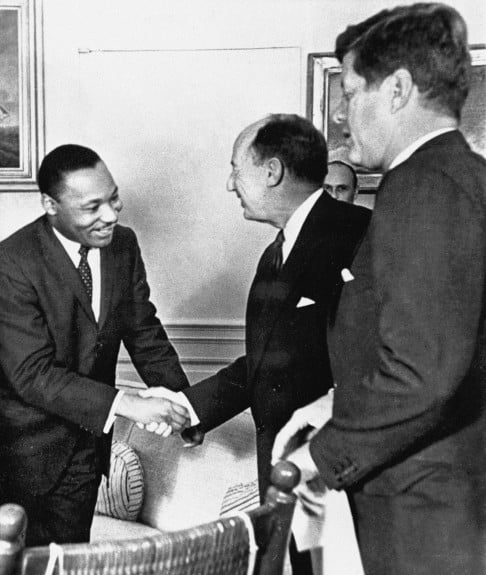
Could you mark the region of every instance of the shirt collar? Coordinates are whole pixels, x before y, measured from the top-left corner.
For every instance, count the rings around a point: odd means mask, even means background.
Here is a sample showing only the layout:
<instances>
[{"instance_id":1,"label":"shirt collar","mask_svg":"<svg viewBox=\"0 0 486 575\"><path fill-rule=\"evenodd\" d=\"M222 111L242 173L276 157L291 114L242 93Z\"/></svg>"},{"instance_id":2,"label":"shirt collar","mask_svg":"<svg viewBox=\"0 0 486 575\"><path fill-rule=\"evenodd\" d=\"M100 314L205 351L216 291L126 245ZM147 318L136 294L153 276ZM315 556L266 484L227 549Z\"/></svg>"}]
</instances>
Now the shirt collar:
<instances>
[{"instance_id":1,"label":"shirt collar","mask_svg":"<svg viewBox=\"0 0 486 575\"><path fill-rule=\"evenodd\" d=\"M390 170L396 167L400 164L407 160L415 151L428 141L438 136L448 132L458 129L454 127L448 127L446 128L439 129L428 133L414 141L413 143L408 146L397 155L391 163L388 170Z\"/></svg>"},{"instance_id":2,"label":"shirt collar","mask_svg":"<svg viewBox=\"0 0 486 575\"><path fill-rule=\"evenodd\" d=\"M307 217L324 190L321 188L311 194L293 213L289 219L284 229L285 242L284 242L283 247L284 259L286 259L296 241L298 236Z\"/></svg>"},{"instance_id":3,"label":"shirt collar","mask_svg":"<svg viewBox=\"0 0 486 575\"><path fill-rule=\"evenodd\" d=\"M54 227L52 227L54 233L66 251L70 258L76 265L80 257L79 253L79 249L81 245L79 242L75 242L67 238L62 234ZM93 250L98 250L98 248L90 248Z\"/></svg>"}]
</instances>

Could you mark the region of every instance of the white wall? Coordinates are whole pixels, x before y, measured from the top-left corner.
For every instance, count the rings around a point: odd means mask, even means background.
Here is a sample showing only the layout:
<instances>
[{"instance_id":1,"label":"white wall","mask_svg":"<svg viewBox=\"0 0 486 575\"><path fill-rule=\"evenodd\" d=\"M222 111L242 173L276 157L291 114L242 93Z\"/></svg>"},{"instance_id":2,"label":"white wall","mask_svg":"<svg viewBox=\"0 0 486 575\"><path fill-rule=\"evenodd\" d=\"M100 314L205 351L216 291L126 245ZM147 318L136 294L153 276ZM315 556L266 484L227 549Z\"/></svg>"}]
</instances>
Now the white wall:
<instances>
[{"instance_id":1,"label":"white wall","mask_svg":"<svg viewBox=\"0 0 486 575\"><path fill-rule=\"evenodd\" d=\"M274 232L270 227L243 220L239 201L225 190L232 143L240 128L267 113L282 111L305 114L306 62L308 51L332 51L335 35L351 22L357 21L381 8L394 6L395 1L332 0L144 0L136 3L125 0L44 0L46 150L71 141L93 146L106 161L120 187L125 206L121 221L134 227L139 235L156 303L165 322L223 323L243 322L246 295L259 254ZM0 237L4 237L41 213L37 193L0 193ZM471 43L486 42L486 5L473 0L449 2L460 10L468 21Z\"/></svg>"}]
</instances>

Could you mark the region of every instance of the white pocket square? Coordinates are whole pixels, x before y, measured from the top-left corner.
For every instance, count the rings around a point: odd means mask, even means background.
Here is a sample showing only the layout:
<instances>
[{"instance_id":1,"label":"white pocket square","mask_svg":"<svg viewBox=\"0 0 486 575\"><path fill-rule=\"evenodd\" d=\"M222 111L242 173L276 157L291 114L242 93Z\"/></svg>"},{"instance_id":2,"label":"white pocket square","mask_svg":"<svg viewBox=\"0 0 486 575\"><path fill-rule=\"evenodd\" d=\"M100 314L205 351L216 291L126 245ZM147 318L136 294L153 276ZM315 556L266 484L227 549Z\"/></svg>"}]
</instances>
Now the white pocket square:
<instances>
[{"instance_id":1,"label":"white pocket square","mask_svg":"<svg viewBox=\"0 0 486 575\"><path fill-rule=\"evenodd\" d=\"M344 282L348 282L353 280L355 279L349 269L345 268L341 270L341 275Z\"/></svg>"},{"instance_id":2,"label":"white pocket square","mask_svg":"<svg viewBox=\"0 0 486 575\"><path fill-rule=\"evenodd\" d=\"M315 301L309 298L303 297L301 297L301 298L297 304L296 308L312 305L316 303Z\"/></svg>"}]
</instances>

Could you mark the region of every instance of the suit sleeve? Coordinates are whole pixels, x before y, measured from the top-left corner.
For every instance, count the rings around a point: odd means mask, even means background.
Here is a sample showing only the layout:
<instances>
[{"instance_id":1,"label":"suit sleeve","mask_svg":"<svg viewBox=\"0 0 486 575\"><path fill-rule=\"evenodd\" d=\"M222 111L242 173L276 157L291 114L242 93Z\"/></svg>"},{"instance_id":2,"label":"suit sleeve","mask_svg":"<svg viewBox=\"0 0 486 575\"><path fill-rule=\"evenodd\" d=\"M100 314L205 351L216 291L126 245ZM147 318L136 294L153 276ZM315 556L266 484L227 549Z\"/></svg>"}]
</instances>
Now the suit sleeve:
<instances>
[{"instance_id":1,"label":"suit sleeve","mask_svg":"<svg viewBox=\"0 0 486 575\"><path fill-rule=\"evenodd\" d=\"M13 393L27 404L62 418L100 435L116 393L114 388L78 374L68 368L56 358L55 344L50 332L35 289L18 264L3 251L0 255L0 352L1 366L0 381L5 394Z\"/></svg>"},{"instance_id":2,"label":"suit sleeve","mask_svg":"<svg viewBox=\"0 0 486 575\"><path fill-rule=\"evenodd\" d=\"M373 471L385 466L436 434L447 419L454 398L470 367L475 349L482 306L485 272L483 213L480 198L440 172L420 165L414 172L397 170L387 176L377 209L371 222L371 274L376 313L376 340L371 348L370 368L356 381L348 381L341 391L338 382L333 418L310 442L311 455L328 485L334 488L348 487Z\"/></svg>"},{"instance_id":3,"label":"suit sleeve","mask_svg":"<svg viewBox=\"0 0 486 575\"><path fill-rule=\"evenodd\" d=\"M149 386L164 386L176 392L190 385L180 364L178 356L156 314L156 310L150 299L150 290L147 280L145 268L135 235L131 232L133 243L131 247L134 257L130 297L126 298L123 308L125 330L123 341L137 370L145 383Z\"/></svg>"},{"instance_id":4,"label":"suit sleeve","mask_svg":"<svg viewBox=\"0 0 486 575\"><path fill-rule=\"evenodd\" d=\"M250 399L247 384L246 356L242 356L229 366L221 370L213 376L207 378L188 388L184 392L197 414L201 422L201 427L204 432L211 430L240 413L250 406Z\"/></svg>"}]
</instances>

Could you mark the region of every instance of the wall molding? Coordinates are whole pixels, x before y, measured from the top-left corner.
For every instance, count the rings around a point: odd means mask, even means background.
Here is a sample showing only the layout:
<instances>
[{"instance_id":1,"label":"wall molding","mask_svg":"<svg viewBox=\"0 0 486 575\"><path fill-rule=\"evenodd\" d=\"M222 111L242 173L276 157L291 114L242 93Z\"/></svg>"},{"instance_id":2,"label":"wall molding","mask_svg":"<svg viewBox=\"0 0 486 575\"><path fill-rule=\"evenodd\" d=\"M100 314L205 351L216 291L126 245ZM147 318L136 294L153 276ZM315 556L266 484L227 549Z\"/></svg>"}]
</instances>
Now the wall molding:
<instances>
[{"instance_id":1,"label":"wall molding","mask_svg":"<svg viewBox=\"0 0 486 575\"><path fill-rule=\"evenodd\" d=\"M237 358L245 353L245 328L243 322L225 321L216 321L206 322L199 320L181 320L176 322L169 322L164 324L170 340L179 354L181 363L191 382L207 377L229 364ZM118 362L118 378L139 383L140 379L133 366L126 350L122 348Z\"/></svg>"}]
</instances>

